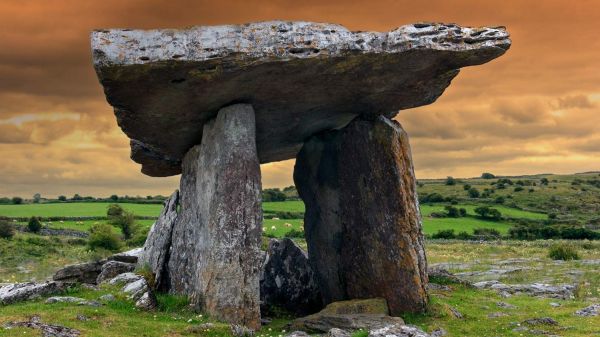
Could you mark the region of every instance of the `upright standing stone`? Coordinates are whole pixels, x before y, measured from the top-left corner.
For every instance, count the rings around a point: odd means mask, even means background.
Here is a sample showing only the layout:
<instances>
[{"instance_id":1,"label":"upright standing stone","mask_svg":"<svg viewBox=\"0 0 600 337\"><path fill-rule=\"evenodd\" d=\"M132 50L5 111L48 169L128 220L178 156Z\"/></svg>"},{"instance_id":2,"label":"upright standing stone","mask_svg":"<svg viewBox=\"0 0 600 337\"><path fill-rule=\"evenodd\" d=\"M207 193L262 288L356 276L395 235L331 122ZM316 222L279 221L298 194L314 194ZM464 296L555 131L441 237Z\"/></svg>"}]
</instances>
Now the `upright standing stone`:
<instances>
[{"instance_id":1,"label":"upright standing stone","mask_svg":"<svg viewBox=\"0 0 600 337\"><path fill-rule=\"evenodd\" d=\"M173 228L177 218L177 208L179 200L179 192L175 191L164 203L164 207L159 217L151 228L137 263L141 267L149 267L155 277L155 288L164 290L168 284L168 274L167 265L169 258Z\"/></svg>"},{"instance_id":2,"label":"upright standing stone","mask_svg":"<svg viewBox=\"0 0 600 337\"><path fill-rule=\"evenodd\" d=\"M325 303L346 299L382 297L387 300L391 314L397 315L403 312L417 312L425 309L427 275L422 230L409 144L407 135L398 123L380 115L373 120L356 119L343 129L314 136L305 143L297 158L294 175L294 179L300 195L306 204L305 229L310 259L316 272Z\"/></svg>"},{"instance_id":3,"label":"upright standing stone","mask_svg":"<svg viewBox=\"0 0 600 337\"><path fill-rule=\"evenodd\" d=\"M172 292L188 294L193 305L206 311L214 318L253 328L260 328L259 289L260 268L262 255L260 250L262 213L260 196L261 188L260 168L256 150L254 109L248 104L236 104L220 110L215 118L204 126L201 145L194 146L184 157L181 183L181 209L173 231L169 264L170 288Z\"/></svg>"}]
</instances>

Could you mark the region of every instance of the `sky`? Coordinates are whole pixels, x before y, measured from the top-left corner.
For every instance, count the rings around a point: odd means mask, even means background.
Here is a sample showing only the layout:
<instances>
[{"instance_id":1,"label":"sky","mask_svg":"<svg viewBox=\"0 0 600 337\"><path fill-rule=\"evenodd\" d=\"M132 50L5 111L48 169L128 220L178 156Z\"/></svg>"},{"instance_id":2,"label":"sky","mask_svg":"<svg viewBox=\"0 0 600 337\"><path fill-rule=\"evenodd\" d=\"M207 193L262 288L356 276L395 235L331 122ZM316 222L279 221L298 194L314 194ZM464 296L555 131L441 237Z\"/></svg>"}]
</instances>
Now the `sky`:
<instances>
[{"instance_id":1,"label":"sky","mask_svg":"<svg viewBox=\"0 0 600 337\"><path fill-rule=\"evenodd\" d=\"M507 26L514 44L505 55L485 65L463 69L443 95L433 104L400 112L396 118L409 133L417 179L478 176L485 171L503 175L546 173L573 173L600 169L600 1L589 0L499 1L440 1L366 0L362 1L288 0L257 1L251 0L190 1L124 0L0 0L0 196L32 196L35 192L50 197L61 195L167 195L178 187L179 177L151 178L140 173L140 166L129 159L129 141L117 125L111 107L107 104L91 63L89 33L95 28L179 28L197 25L231 24L279 19L339 23L353 30L387 31L402 25L420 21L455 23L465 26ZM282 187L292 184L293 160L261 165L264 187Z\"/></svg>"}]
</instances>

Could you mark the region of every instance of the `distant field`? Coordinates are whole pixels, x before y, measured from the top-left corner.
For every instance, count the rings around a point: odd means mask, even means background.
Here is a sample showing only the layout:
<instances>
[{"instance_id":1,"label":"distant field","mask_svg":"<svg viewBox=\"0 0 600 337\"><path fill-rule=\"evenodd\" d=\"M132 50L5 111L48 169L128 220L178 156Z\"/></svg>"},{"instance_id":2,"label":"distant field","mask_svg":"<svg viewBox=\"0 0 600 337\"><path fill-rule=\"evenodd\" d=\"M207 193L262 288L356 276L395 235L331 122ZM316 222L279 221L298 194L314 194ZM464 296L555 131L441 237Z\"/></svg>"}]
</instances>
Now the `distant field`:
<instances>
[{"instance_id":1,"label":"distant field","mask_svg":"<svg viewBox=\"0 0 600 337\"><path fill-rule=\"evenodd\" d=\"M477 228L492 228L498 230L501 234L506 234L511 227L510 224L503 222L487 221L471 217L455 218L431 218L423 217L423 232L430 235L442 230L453 229L457 233L465 230L467 233L472 234L473 230Z\"/></svg>"},{"instance_id":2,"label":"distant field","mask_svg":"<svg viewBox=\"0 0 600 337\"><path fill-rule=\"evenodd\" d=\"M262 205L264 212L305 212L305 207L303 202L298 200L298 201L273 202L264 202Z\"/></svg>"},{"instance_id":3,"label":"distant field","mask_svg":"<svg viewBox=\"0 0 600 337\"><path fill-rule=\"evenodd\" d=\"M536 219L540 220L547 219L547 215L542 213L530 212L504 206L500 205L491 205L487 207L496 209L501 212L503 217L515 218ZM434 212L444 212L444 204L440 205L421 205L421 212L423 216L427 216ZM457 208L464 208L467 210L467 214L471 215L475 215L474 209L480 206L478 205L465 205L457 204L459 205L452 205Z\"/></svg>"},{"instance_id":4,"label":"distant field","mask_svg":"<svg viewBox=\"0 0 600 337\"><path fill-rule=\"evenodd\" d=\"M11 217L27 217L31 216L52 217L64 217L95 216L106 216L107 208L112 203L94 202L84 202L80 203L58 203L36 204L8 205L0 205L0 215ZM119 203L124 209L140 216L158 216L162 208L161 204L145 204Z\"/></svg>"}]
</instances>

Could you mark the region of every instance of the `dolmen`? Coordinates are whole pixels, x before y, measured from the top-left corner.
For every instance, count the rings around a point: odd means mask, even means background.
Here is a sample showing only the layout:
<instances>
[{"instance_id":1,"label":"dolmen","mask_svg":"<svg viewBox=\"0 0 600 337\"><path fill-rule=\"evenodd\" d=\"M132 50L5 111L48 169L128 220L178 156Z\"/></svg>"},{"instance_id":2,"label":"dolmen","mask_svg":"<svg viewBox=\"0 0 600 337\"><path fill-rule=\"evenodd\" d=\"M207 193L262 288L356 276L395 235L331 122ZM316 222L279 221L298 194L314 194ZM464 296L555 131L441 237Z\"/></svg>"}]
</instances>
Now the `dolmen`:
<instances>
[{"instance_id":1,"label":"dolmen","mask_svg":"<svg viewBox=\"0 0 600 337\"><path fill-rule=\"evenodd\" d=\"M402 26L388 32L353 32L337 24L275 21L247 24L152 30L112 29L95 30L91 36L93 63L109 104L113 106L118 124L130 140L132 160L141 164L141 171L148 176L161 177L181 174L180 191L173 195L151 232L139 263L149 266L156 275L157 286L165 291L187 295L194 306L216 318L251 328L260 327L260 273L264 257L261 251L261 164L295 158L294 181L306 206L305 229L310 264L314 273L323 305L342 300L366 298L385 298L392 316L426 309L427 266L408 134L394 118L399 111L433 103L463 67L483 64L504 54L512 45L505 27L468 28L453 24L419 23Z\"/></svg>"}]
</instances>

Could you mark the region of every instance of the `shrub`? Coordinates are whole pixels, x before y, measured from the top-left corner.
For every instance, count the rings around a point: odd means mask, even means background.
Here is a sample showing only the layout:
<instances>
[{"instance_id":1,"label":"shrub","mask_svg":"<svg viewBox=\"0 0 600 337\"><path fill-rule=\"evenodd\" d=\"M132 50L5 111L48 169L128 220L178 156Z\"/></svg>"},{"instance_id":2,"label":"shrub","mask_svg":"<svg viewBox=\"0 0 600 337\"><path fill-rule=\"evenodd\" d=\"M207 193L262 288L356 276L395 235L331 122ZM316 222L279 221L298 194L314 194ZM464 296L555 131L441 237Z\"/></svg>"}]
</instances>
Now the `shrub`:
<instances>
[{"instance_id":1,"label":"shrub","mask_svg":"<svg viewBox=\"0 0 600 337\"><path fill-rule=\"evenodd\" d=\"M491 173L487 172L483 173L482 172L481 178L486 179L494 179L495 177L495 175Z\"/></svg>"},{"instance_id":2,"label":"shrub","mask_svg":"<svg viewBox=\"0 0 600 337\"><path fill-rule=\"evenodd\" d=\"M110 220L110 224L121 229L125 240L130 240L139 230L139 226L135 223L135 219L134 214L125 211L122 215L118 216L113 216Z\"/></svg>"},{"instance_id":3,"label":"shrub","mask_svg":"<svg viewBox=\"0 0 600 337\"><path fill-rule=\"evenodd\" d=\"M295 229L293 229L284 234L284 237L289 238L304 238L305 236L304 231L299 230Z\"/></svg>"},{"instance_id":4,"label":"shrub","mask_svg":"<svg viewBox=\"0 0 600 337\"><path fill-rule=\"evenodd\" d=\"M445 184L451 186L456 184L456 181L453 177L449 176L446 179Z\"/></svg>"},{"instance_id":5,"label":"shrub","mask_svg":"<svg viewBox=\"0 0 600 337\"><path fill-rule=\"evenodd\" d=\"M465 217L467 214L467 210L464 208L460 208L459 210L459 214L461 217Z\"/></svg>"},{"instance_id":6,"label":"shrub","mask_svg":"<svg viewBox=\"0 0 600 337\"><path fill-rule=\"evenodd\" d=\"M108 207L107 211L107 215L109 219L111 218L118 217L123 215L125 211L124 210L120 205L116 204L110 204Z\"/></svg>"},{"instance_id":7,"label":"shrub","mask_svg":"<svg viewBox=\"0 0 600 337\"><path fill-rule=\"evenodd\" d=\"M499 204L503 204L505 202L505 198L503 196L499 196L495 198L495 203Z\"/></svg>"},{"instance_id":8,"label":"shrub","mask_svg":"<svg viewBox=\"0 0 600 337\"><path fill-rule=\"evenodd\" d=\"M473 236L465 231L460 231L456 236L457 239L464 240L472 240L473 238Z\"/></svg>"},{"instance_id":9,"label":"shrub","mask_svg":"<svg viewBox=\"0 0 600 337\"><path fill-rule=\"evenodd\" d=\"M490 208L486 206L481 206L476 208L475 208L474 212L484 219L496 220L500 220L501 218L501 213L496 209Z\"/></svg>"},{"instance_id":10,"label":"shrub","mask_svg":"<svg viewBox=\"0 0 600 337\"><path fill-rule=\"evenodd\" d=\"M42 225L38 217L31 217L29 220L27 227L28 231L34 233L39 233L42 227Z\"/></svg>"},{"instance_id":11,"label":"shrub","mask_svg":"<svg viewBox=\"0 0 600 337\"><path fill-rule=\"evenodd\" d=\"M127 241L127 245L133 247L141 247L144 245L148 235L149 229L150 228L146 228L142 229L138 226L137 229L130 239Z\"/></svg>"},{"instance_id":12,"label":"shrub","mask_svg":"<svg viewBox=\"0 0 600 337\"><path fill-rule=\"evenodd\" d=\"M430 202L430 203L443 202L445 201L444 197L441 194L437 193L432 193L430 194L426 194L421 197L420 200L421 203L425 203Z\"/></svg>"},{"instance_id":13,"label":"shrub","mask_svg":"<svg viewBox=\"0 0 600 337\"><path fill-rule=\"evenodd\" d=\"M58 197L58 200L61 201L67 201L67 197L63 195L62 195Z\"/></svg>"},{"instance_id":14,"label":"shrub","mask_svg":"<svg viewBox=\"0 0 600 337\"><path fill-rule=\"evenodd\" d=\"M88 241L88 245L92 251L100 248L112 251L116 251L120 249L122 245L121 239L118 234L114 233L112 227L106 224L98 224L91 227L90 230L90 235Z\"/></svg>"},{"instance_id":15,"label":"shrub","mask_svg":"<svg viewBox=\"0 0 600 337\"><path fill-rule=\"evenodd\" d=\"M12 223L10 223L8 219L4 217L0 217L0 238L7 239L11 239L15 234L15 229Z\"/></svg>"},{"instance_id":16,"label":"shrub","mask_svg":"<svg viewBox=\"0 0 600 337\"><path fill-rule=\"evenodd\" d=\"M473 187L468 190L468 193L469 197L474 198L478 198L480 195L479 191L477 189Z\"/></svg>"},{"instance_id":17,"label":"shrub","mask_svg":"<svg viewBox=\"0 0 600 337\"><path fill-rule=\"evenodd\" d=\"M547 186L549 182L550 181L546 178L542 178L541 180L540 178L540 183L541 185L545 185Z\"/></svg>"},{"instance_id":18,"label":"shrub","mask_svg":"<svg viewBox=\"0 0 600 337\"><path fill-rule=\"evenodd\" d=\"M262 201L264 202L285 201L286 199L286 194L282 192L279 188L274 188L270 189L266 189L262 191Z\"/></svg>"},{"instance_id":19,"label":"shrub","mask_svg":"<svg viewBox=\"0 0 600 337\"><path fill-rule=\"evenodd\" d=\"M447 230L440 230L434 234L432 236L433 239L452 239L456 238L456 236L453 229L449 229Z\"/></svg>"},{"instance_id":20,"label":"shrub","mask_svg":"<svg viewBox=\"0 0 600 337\"><path fill-rule=\"evenodd\" d=\"M463 187L464 190L467 191L471 188L471 185L467 184L464 184Z\"/></svg>"},{"instance_id":21,"label":"shrub","mask_svg":"<svg viewBox=\"0 0 600 337\"><path fill-rule=\"evenodd\" d=\"M23 200L21 197L13 197L12 199L12 203L15 204L22 204Z\"/></svg>"},{"instance_id":22,"label":"shrub","mask_svg":"<svg viewBox=\"0 0 600 337\"><path fill-rule=\"evenodd\" d=\"M460 217L460 213L457 207L451 206L447 205L449 206L445 206L445 209L447 213L446 215L449 217L453 217L455 218Z\"/></svg>"},{"instance_id":23,"label":"shrub","mask_svg":"<svg viewBox=\"0 0 600 337\"><path fill-rule=\"evenodd\" d=\"M518 186L514 188L514 192L519 192L524 190L525 189L521 186Z\"/></svg>"},{"instance_id":24,"label":"shrub","mask_svg":"<svg viewBox=\"0 0 600 337\"><path fill-rule=\"evenodd\" d=\"M526 240L545 239L560 239L583 240L596 240L600 239L600 233L594 231L580 226L551 225L531 224L522 223L514 227L509 230L509 236L514 239Z\"/></svg>"},{"instance_id":25,"label":"shrub","mask_svg":"<svg viewBox=\"0 0 600 337\"><path fill-rule=\"evenodd\" d=\"M558 244L551 246L549 251L548 256L554 260L579 260L580 258L578 253L576 249L572 245L564 244Z\"/></svg>"}]
</instances>

